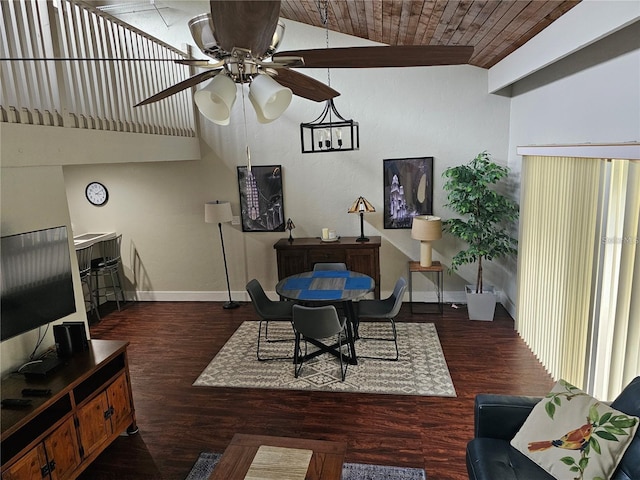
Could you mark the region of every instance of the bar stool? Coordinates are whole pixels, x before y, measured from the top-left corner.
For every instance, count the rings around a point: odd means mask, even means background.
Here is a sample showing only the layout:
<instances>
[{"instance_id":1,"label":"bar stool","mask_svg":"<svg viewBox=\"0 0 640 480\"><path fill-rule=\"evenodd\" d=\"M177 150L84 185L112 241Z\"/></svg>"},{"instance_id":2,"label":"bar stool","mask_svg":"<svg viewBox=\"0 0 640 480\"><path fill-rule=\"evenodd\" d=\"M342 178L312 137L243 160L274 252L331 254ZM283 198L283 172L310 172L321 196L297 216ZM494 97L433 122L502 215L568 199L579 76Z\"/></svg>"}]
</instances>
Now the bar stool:
<instances>
[{"instance_id":1,"label":"bar stool","mask_svg":"<svg viewBox=\"0 0 640 480\"><path fill-rule=\"evenodd\" d=\"M92 245L76 250L76 252L80 274L80 278L82 285L85 304L89 304L90 308L90 313L94 312L99 322L101 320L97 304L94 297L92 286L91 273L92 251ZM88 301L84 291L84 286L87 285Z\"/></svg>"},{"instance_id":2,"label":"bar stool","mask_svg":"<svg viewBox=\"0 0 640 480\"><path fill-rule=\"evenodd\" d=\"M91 274L95 279L93 294L96 304L99 305L101 296L107 299L108 296L114 295L118 310L120 311L120 302L119 298L121 295L123 304L125 300L119 273L121 262L121 243L122 235L118 235L116 238L100 241L100 246L102 257L93 259L91 263ZM99 286L101 277L103 286ZM105 281L108 277L109 282Z\"/></svg>"}]
</instances>

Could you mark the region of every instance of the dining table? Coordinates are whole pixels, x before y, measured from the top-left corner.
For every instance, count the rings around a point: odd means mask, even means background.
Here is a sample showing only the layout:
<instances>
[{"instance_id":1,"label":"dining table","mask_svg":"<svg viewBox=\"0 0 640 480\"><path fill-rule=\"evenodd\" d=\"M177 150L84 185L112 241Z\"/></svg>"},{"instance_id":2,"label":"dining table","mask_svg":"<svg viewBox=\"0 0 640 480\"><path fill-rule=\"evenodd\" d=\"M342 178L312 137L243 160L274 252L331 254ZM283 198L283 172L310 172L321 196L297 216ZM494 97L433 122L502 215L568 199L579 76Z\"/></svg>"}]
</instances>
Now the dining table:
<instances>
[{"instance_id":1,"label":"dining table","mask_svg":"<svg viewBox=\"0 0 640 480\"><path fill-rule=\"evenodd\" d=\"M375 289L375 282L370 276L358 272L347 270L319 270L296 274L280 280L276 286L276 292L281 297L307 306L333 304L338 303L342 304L346 320L346 333L349 352L347 356L338 350L338 343L328 345L315 339L306 339L320 349L306 355L305 360L319 355L326 352L338 357L342 356L350 365L357 365L357 359L355 343L358 321L352 301L362 298Z\"/></svg>"}]
</instances>

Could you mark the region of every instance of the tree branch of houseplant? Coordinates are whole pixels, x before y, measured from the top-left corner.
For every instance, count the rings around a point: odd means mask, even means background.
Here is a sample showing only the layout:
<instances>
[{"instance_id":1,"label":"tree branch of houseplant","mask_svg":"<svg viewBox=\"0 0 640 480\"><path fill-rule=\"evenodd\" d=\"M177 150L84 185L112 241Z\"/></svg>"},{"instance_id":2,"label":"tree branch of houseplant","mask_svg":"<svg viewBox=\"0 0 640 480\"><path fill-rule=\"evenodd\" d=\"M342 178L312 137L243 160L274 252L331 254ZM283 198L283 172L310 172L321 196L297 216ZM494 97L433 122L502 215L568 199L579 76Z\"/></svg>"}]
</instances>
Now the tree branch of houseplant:
<instances>
[{"instance_id":1,"label":"tree branch of houseplant","mask_svg":"<svg viewBox=\"0 0 640 480\"><path fill-rule=\"evenodd\" d=\"M494 190L495 185L509 174L509 169L493 162L486 151L480 153L467 164L448 168L442 175L447 179L443 187L447 194L448 203L444 205L465 218L455 218L444 221L443 226L445 231L467 243L469 247L458 252L452 259L449 273L456 271L461 265L477 262L477 271L475 293L483 293L483 260L492 260L517 254L517 240L509 235L509 229L518 218L519 208L517 203Z\"/></svg>"}]
</instances>

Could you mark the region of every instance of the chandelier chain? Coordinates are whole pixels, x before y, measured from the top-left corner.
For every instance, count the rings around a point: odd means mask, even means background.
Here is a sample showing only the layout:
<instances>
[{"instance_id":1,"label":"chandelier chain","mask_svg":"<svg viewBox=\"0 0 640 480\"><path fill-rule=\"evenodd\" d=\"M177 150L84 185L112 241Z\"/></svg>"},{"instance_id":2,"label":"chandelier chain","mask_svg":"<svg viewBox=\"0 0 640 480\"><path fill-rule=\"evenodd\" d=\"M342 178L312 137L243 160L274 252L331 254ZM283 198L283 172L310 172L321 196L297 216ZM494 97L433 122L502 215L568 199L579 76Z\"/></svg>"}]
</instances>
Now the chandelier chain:
<instances>
[{"instance_id":1,"label":"chandelier chain","mask_svg":"<svg viewBox=\"0 0 640 480\"><path fill-rule=\"evenodd\" d=\"M320 19L322 24L325 28L325 36L326 48L329 49L329 0L316 0L316 6L320 15ZM331 86L330 71L327 67L327 83L329 87Z\"/></svg>"}]
</instances>

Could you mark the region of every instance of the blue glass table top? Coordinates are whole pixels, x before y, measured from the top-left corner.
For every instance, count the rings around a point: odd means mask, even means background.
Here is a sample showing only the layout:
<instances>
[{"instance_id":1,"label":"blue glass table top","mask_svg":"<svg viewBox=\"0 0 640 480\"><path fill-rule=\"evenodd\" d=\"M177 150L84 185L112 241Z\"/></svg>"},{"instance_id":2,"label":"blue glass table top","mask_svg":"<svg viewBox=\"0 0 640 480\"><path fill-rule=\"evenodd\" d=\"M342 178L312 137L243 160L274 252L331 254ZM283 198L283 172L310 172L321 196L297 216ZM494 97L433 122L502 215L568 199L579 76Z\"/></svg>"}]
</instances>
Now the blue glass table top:
<instances>
[{"instance_id":1,"label":"blue glass table top","mask_svg":"<svg viewBox=\"0 0 640 480\"><path fill-rule=\"evenodd\" d=\"M372 278L364 274L351 271L327 271L314 271L298 274L282 279L276 286L276 292L282 297L292 300L325 302L348 301L359 298L374 290L375 285Z\"/></svg>"}]
</instances>

